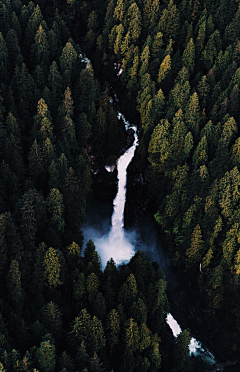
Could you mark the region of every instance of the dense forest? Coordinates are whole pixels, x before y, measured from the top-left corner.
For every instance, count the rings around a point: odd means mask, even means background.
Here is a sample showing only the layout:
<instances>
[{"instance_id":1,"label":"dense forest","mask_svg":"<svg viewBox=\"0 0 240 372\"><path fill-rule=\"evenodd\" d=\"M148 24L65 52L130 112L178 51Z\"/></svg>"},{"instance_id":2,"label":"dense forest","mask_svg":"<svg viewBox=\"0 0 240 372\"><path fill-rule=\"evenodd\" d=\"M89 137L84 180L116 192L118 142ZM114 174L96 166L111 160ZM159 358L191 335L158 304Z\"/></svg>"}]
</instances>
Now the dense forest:
<instances>
[{"instance_id":1,"label":"dense forest","mask_svg":"<svg viewBox=\"0 0 240 372\"><path fill-rule=\"evenodd\" d=\"M169 308L164 275L156 263L150 263L143 252L137 252L128 264L118 268L111 259L104 270L92 239L84 247L81 229L86 209L86 198L94 184L94 169L102 164L114 164L126 145L125 124L116 116L119 105L127 118L138 124L140 144L130 170L139 180L140 200L154 216L158 229L163 234L172 266L181 273L190 289L201 297L206 325L215 338L224 338L229 358L238 361L240 346L240 225L240 136L240 6L238 0L105 0L55 0L51 1L1 0L0 5L0 288L0 371L78 372L187 371L194 368L194 359L189 357L188 346L191 334L186 330L175 340L165 320Z\"/></svg>"}]
</instances>

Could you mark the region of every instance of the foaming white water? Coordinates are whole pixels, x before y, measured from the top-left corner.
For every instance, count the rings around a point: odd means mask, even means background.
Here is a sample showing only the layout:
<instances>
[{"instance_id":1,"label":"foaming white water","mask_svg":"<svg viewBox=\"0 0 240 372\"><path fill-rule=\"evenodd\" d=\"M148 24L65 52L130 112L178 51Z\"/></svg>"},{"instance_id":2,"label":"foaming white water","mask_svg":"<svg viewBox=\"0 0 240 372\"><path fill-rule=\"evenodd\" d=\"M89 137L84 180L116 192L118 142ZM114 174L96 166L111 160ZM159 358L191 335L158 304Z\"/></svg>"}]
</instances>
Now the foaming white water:
<instances>
[{"instance_id":1,"label":"foaming white water","mask_svg":"<svg viewBox=\"0 0 240 372\"><path fill-rule=\"evenodd\" d=\"M197 341L196 339L192 337L190 341L189 348L190 355L192 354L195 356L199 356L206 362L211 365L214 365L216 362L214 357L212 353L208 350L203 348L201 342Z\"/></svg>"},{"instance_id":2,"label":"foaming white water","mask_svg":"<svg viewBox=\"0 0 240 372\"><path fill-rule=\"evenodd\" d=\"M166 322L168 323L173 333L174 337L176 337L182 332L181 328L177 322L170 313L168 314L167 315Z\"/></svg>"},{"instance_id":3,"label":"foaming white water","mask_svg":"<svg viewBox=\"0 0 240 372\"><path fill-rule=\"evenodd\" d=\"M116 239L121 243L124 239L124 228L123 230L124 222L124 212L126 196L127 168L134 155L135 150L137 145L137 139L136 128L135 126L131 128L133 128L134 132L134 142L132 146L119 158L117 163L118 177L118 191L113 203L114 207L112 218L112 227L109 236L109 240L112 244Z\"/></svg>"},{"instance_id":4,"label":"foaming white water","mask_svg":"<svg viewBox=\"0 0 240 372\"><path fill-rule=\"evenodd\" d=\"M118 191L113 203L114 208L111 220L111 228L109 234L99 237L94 240L97 250L101 257L103 267L105 267L107 262L112 257L117 265L129 261L135 252L131 241L134 241L134 234L126 233L124 230L124 212L126 196L127 169L134 155L137 144L138 146L137 127L130 124L120 112L117 117L123 119L126 129L133 129L134 133L134 140L133 145L117 160L118 184ZM110 171L111 167L106 166L105 169Z\"/></svg>"},{"instance_id":5,"label":"foaming white water","mask_svg":"<svg viewBox=\"0 0 240 372\"><path fill-rule=\"evenodd\" d=\"M198 356L198 355L209 364L213 365L215 362L214 356L206 349L203 348L201 342L197 341L196 339L192 337L189 344L189 354L191 355ZM173 333L174 337L178 337L178 335L182 332L181 328L177 322L170 313L168 315L167 313L166 321L169 325Z\"/></svg>"},{"instance_id":6,"label":"foaming white water","mask_svg":"<svg viewBox=\"0 0 240 372\"><path fill-rule=\"evenodd\" d=\"M111 166L106 165L105 168L108 172L113 172L115 168L115 165L111 165Z\"/></svg>"}]
</instances>

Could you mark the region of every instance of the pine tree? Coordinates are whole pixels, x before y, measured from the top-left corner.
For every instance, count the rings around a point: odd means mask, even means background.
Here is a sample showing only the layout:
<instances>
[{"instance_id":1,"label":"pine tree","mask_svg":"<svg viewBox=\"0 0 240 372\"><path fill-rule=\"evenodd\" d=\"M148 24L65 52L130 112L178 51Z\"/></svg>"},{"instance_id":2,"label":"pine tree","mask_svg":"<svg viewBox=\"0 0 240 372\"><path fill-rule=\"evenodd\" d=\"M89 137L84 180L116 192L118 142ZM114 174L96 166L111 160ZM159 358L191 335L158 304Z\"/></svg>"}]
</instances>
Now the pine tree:
<instances>
[{"instance_id":1,"label":"pine tree","mask_svg":"<svg viewBox=\"0 0 240 372\"><path fill-rule=\"evenodd\" d=\"M82 190L80 188L80 182L76 174L76 173L72 167L70 167L66 175L64 183L64 202L66 214L65 222L71 226L75 225L77 229L82 222L85 210L85 202L83 198ZM74 221L72 220L74 215Z\"/></svg>"},{"instance_id":2,"label":"pine tree","mask_svg":"<svg viewBox=\"0 0 240 372\"><path fill-rule=\"evenodd\" d=\"M47 247L45 243L40 243L39 247L36 248L34 254L34 259L33 278L31 290L34 293L42 293L43 290L45 286L44 279L44 272L43 263L44 259L47 249Z\"/></svg>"},{"instance_id":3,"label":"pine tree","mask_svg":"<svg viewBox=\"0 0 240 372\"><path fill-rule=\"evenodd\" d=\"M1 52L0 57L0 73L1 81L7 83L8 83L8 77L9 75L7 65L8 67L9 61L8 50L6 42L1 32L0 33L0 48Z\"/></svg>"},{"instance_id":4,"label":"pine tree","mask_svg":"<svg viewBox=\"0 0 240 372\"><path fill-rule=\"evenodd\" d=\"M51 189L47 199L46 201L47 205L47 208L50 214L51 218L51 226L59 232L63 232L64 230L65 224L63 216L64 207L63 204L63 196L59 191L58 189L54 188L52 189Z\"/></svg>"},{"instance_id":5,"label":"pine tree","mask_svg":"<svg viewBox=\"0 0 240 372\"><path fill-rule=\"evenodd\" d=\"M67 351L65 351L61 354L60 361L60 365L61 371L64 371L73 372L74 368L74 364L73 360L69 354L68 355Z\"/></svg>"},{"instance_id":6,"label":"pine tree","mask_svg":"<svg viewBox=\"0 0 240 372\"><path fill-rule=\"evenodd\" d=\"M189 354L189 346L191 335L190 337L190 332L187 330L183 330L180 334L176 340L176 341L173 354L173 366L175 367L176 371L187 370L188 370Z\"/></svg>"},{"instance_id":7,"label":"pine tree","mask_svg":"<svg viewBox=\"0 0 240 372\"><path fill-rule=\"evenodd\" d=\"M106 334L108 342L110 346L111 354L112 354L113 349L119 342L120 326L120 322L119 315L117 311L117 310L114 309L110 311L107 317L107 323L106 330L107 330Z\"/></svg>"},{"instance_id":8,"label":"pine tree","mask_svg":"<svg viewBox=\"0 0 240 372\"><path fill-rule=\"evenodd\" d=\"M238 85L235 85L233 88L229 98L229 114L237 121L238 121L240 110L240 106L239 101L240 103L240 97Z\"/></svg>"},{"instance_id":9,"label":"pine tree","mask_svg":"<svg viewBox=\"0 0 240 372\"><path fill-rule=\"evenodd\" d=\"M35 139L30 149L29 156L28 155L29 163L29 172L33 181L37 183L37 181L39 178L43 173L44 168L43 167L43 152L41 146L38 144L37 139Z\"/></svg>"},{"instance_id":10,"label":"pine tree","mask_svg":"<svg viewBox=\"0 0 240 372\"><path fill-rule=\"evenodd\" d=\"M149 62L150 54L149 46L147 44L143 51L141 55L141 63L142 61L139 73L140 78L141 77L146 73L148 72L148 66Z\"/></svg>"},{"instance_id":11,"label":"pine tree","mask_svg":"<svg viewBox=\"0 0 240 372\"><path fill-rule=\"evenodd\" d=\"M75 125L72 119L73 113L73 100L71 96L71 91L69 87L68 86L64 93L64 97L59 112L60 119L61 125L62 140L64 152L68 154L76 145L76 140Z\"/></svg>"},{"instance_id":12,"label":"pine tree","mask_svg":"<svg viewBox=\"0 0 240 372\"><path fill-rule=\"evenodd\" d=\"M10 265L9 270L7 277L7 285L9 292L11 300L16 304L20 302L23 294L21 279L21 272L19 266L19 262L16 260L12 260Z\"/></svg>"},{"instance_id":13,"label":"pine tree","mask_svg":"<svg viewBox=\"0 0 240 372\"><path fill-rule=\"evenodd\" d=\"M149 159L150 163L154 166L159 167L160 170L164 170L166 166L168 159L170 159L171 154L171 150L169 134L169 130L170 126L169 122L165 119L162 119L155 129L154 130L149 143L149 150L148 148L149 155Z\"/></svg>"},{"instance_id":14,"label":"pine tree","mask_svg":"<svg viewBox=\"0 0 240 372\"><path fill-rule=\"evenodd\" d=\"M138 4L134 2L129 6L127 14L127 18L129 18L129 22L128 31L131 37L132 42L135 43L139 39L141 32L141 13L137 5Z\"/></svg>"},{"instance_id":15,"label":"pine tree","mask_svg":"<svg viewBox=\"0 0 240 372\"><path fill-rule=\"evenodd\" d=\"M77 346L82 343L83 340L85 344L88 337L90 321L91 321L91 316L86 309L87 308L85 308L80 311L79 315L75 319L72 325L71 333L72 340L74 345Z\"/></svg>"},{"instance_id":16,"label":"pine tree","mask_svg":"<svg viewBox=\"0 0 240 372\"><path fill-rule=\"evenodd\" d=\"M54 61L53 61L49 69L48 81L48 85L50 89L51 93L51 111L55 116L57 112L57 108L58 108L60 104L60 100L62 89L63 82L62 81L62 77L58 69L58 64Z\"/></svg>"},{"instance_id":17,"label":"pine tree","mask_svg":"<svg viewBox=\"0 0 240 372\"><path fill-rule=\"evenodd\" d=\"M195 48L194 43L192 38L191 38L186 47L183 53L182 60L183 66L184 66L188 69L190 74L192 74L194 70L195 64Z\"/></svg>"},{"instance_id":18,"label":"pine tree","mask_svg":"<svg viewBox=\"0 0 240 372\"><path fill-rule=\"evenodd\" d=\"M89 355L87 354L86 347L84 342L83 340L77 350L77 366L83 370L83 368L87 366L87 363L89 359ZM86 367L85 370L87 370Z\"/></svg>"},{"instance_id":19,"label":"pine tree","mask_svg":"<svg viewBox=\"0 0 240 372\"><path fill-rule=\"evenodd\" d=\"M207 164L208 160L208 144L205 136L203 136L201 140L195 149L193 156L193 160L194 168L197 169L198 169L200 165Z\"/></svg>"},{"instance_id":20,"label":"pine tree","mask_svg":"<svg viewBox=\"0 0 240 372\"><path fill-rule=\"evenodd\" d=\"M49 59L49 46L46 33L41 23L35 35L35 43L33 44L32 51L33 56L35 63L35 64L39 64L48 65Z\"/></svg>"},{"instance_id":21,"label":"pine tree","mask_svg":"<svg viewBox=\"0 0 240 372\"><path fill-rule=\"evenodd\" d=\"M186 120L188 128L192 131L194 138L194 140L198 136L200 128L200 122L201 118L200 113L199 102L197 93L195 93L190 97L186 113Z\"/></svg>"},{"instance_id":22,"label":"pine tree","mask_svg":"<svg viewBox=\"0 0 240 372\"><path fill-rule=\"evenodd\" d=\"M51 301L43 307L41 311L42 313L42 319L43 323L46 328L46 330L50 333L55 337L59 337L61 335L62 329L62 322L61 318L62 316L61 312L59 308L55 303Z\"/></svg>"},{"instance_id":23,"label":"pine tree","mask_svg":"<svg viewBox=\"0 0 240 372\"><path fill-rule=\"evenodd\" d=\"M30 47L34 40L34 38L39 27L41 22L42 22L43 18L39 5L38 4L35 8L28 21L25 33L25 36L24 43L26 51L29 51Z\"/></svg>"},{"instance_id":24,"label":"pine tree","mask_svg":"<svg viewBox=\"0 0 240 372\"><path fill-rule=\"evenodd\" d=\"M120 301L123 305L128 306L136 299L137 293L137 283L135 278L133 274L130 274L126 280L126 281L122 286L120 290L119 297Z\"/></svg>"},{"instance_id":25,"label":"pine tree","mask_svg":"<svg viewBox=\"0 0 240 372\"><path fill-rule=\"evenodd\" d=\"M23 151L21 141L20 130L16 119L10 111L6 119L6 127L8 135L5 142L5 146L7 150L7 153L5 157L11 169L16 175L22 179L23 175L24 177L25 169L23 157Z\"/></svg>"},{"instance_id":26,"label":"pine tree","mask_svg":"<svg viewBox=\"0 0 240 372\"><path fill-rule=\"evenodd\" d=\"M143 300L139 298L134 302L133 302L130 309L130 313L133 319L139 324L146 323L147 319L147 309L145 304Z\"/></svg>"},{"instance_id":27,"label":"pine tree","mask_svg":"<svg viewBox=\"0 0 240 372\"><path fill-rule=\"evenodd\" d=\"M100 283L98 278L96 274L94 273L92 273L87 277L86 282L86 287L88 294L89 301L92 303L95 298L98 291L99 285Z\"/></svg>"},{"instance_id":28,"label":"pine tree","mask_svg":"<svg viewBox=\"0 0 240 372\"><path fill-rule=\"evenodd\" d=\"M192 234L190 247L186 250L186 254L189 266L191 267L195 267L198 263L199 265L202 256L202 252L204 247L203 244L201 229L199 223L195 228Z\"/></svg>"},{"instance_id":29,"label":"pine tree","mask_svg":"<svg viewBox=\"0 0 240 372\"><path fill-rule=\"evenodd\" d=\"M26 247L33 247L35 240L37 231L45 228L46 216L46 208L45 201L41 194L34 189L31 189L23 195L20 209L21 211L21 223L20 225L22 233L24 243Z\"/></svg>"},{"instance_id":30,"label":"pine tree","mask_svg":"<svg viewBox=\"0 0 240 372\"><path fill-rule=\"evenodd\" d=\"M161 59L162 50L163 42L163 34L160 32L158 32L155 37L152 44L152 57L155 59Z\"/></svg>"},{"instance_id":31,"label":"pine tree","mask_svg":"<svg viewBox=\"0 0 240 372\"><path fill-rule=\"evenodd\" d=\"M20 48L18 39L16 31L13 29L12 29L8 31L6 39L9 58L12 64L15 62L17 57L20 53Z\"/></svg>"},{"instance_id":32,"label":"pine tree","mask_svg":"<svg viewBox=\"0 0 240 372\"><path fill-rule=\"evenodd\" d=\"M75 283L74 284L73 292L73 296L77 303L77 305L78 305L82 304L84 297L86 293L86 291L85 278L83 273L80 273Z\"/></svg>"},{"instance_id":33,"label":"pine tree","mask_svg":"<svg viewBox=\"0 0 240 372\"><path fill-rule=\"evenodd\" d=\"M150 332L146 324L144 323L142 323L140 327L140 352L141 352L146 349L150 346L151 342Z\"/></svg>"},{"instance_id":34,"label":"pine tree","mask_svg":"<svg viewBox=\"0 0 240 372\"><path fill-rule=\"evenodd\" d=\"M50 165L48 169L49 179L48 183L49 189L56 188L58 188L59 184L59 173L56 162L53 160L52 160Z\"/></svg>"},{"instance_id":35,"label":"pine tree","mask_svg":"<svg viewBox=\"0 0 240 372\"><path fill-rule=\"evenodd\" d=\"M84 147L84 149L87 145L88 140L92 133L91 128L92 130L92 127L90 123L89 123L87 119L87 115L85 113L81 113L76 123L76 127L75 125L76 130L76 134L78 142L79 148Z\"/></svg>"},{"instance_id":36,"label":"pine tree","mask_svg":"<svg viewBox=\"0 0 240 372\"><path fill-rule=\"evenodd\" d=\"M140 340L139 329L137 323L131 318L125 322L125 336L124 338L126 350L127 349L131 351L135 351L139 349L139 344Z\"/></svg>"},{"instance_id":37,"label":"pine tree","mask_svg":"<svg viewBox=\"0 0 240 372\"><path fill-rule=\"evenodd\" d=\"M94 355L90 358L89 363L89 371L92 372L102 372L106 369L103 367L103 363L101 363L99 357L98 357L96 352L94 352Z\"/></svg>"},{"instance_id":38,"label":"pine tree","mask_svg":"<svg viewBox=\"0 0 240 372\"><path fill-rule=\"evenodd\" d=\"M170 99L168 111L168 115L172 118L179 109L183 110L187 105L187 102L189 98L190 89L189 76L188 70L184 66L179 72L174 86L170 93Z\"/></svg>"},{"instance_id":39,"label":"pine tree","mask_svg":"<svg viewBox=\"0 0 240 372\"><path fill-rule=\"evenodd\" d=\"M93 309L95 316L103 322L105 321L107 314L107 305L104 297L102 293L100 292L98 292L95 298L93 305Z\"/></svg>"},{"instance_id":40,"label":"pine tree","mask_svg":"<svg viewBox=\"0 0 240 372\"><path fill-rule=\"evenodd\" d=\"M168 7L164 9L160 18L159 24L158 26L159 30L163 33L164 38L167 40L171 37L175 40L179 27L179 12L176 5L175 5L173 0L169 0Z\"/></svg>"},{"instance_id":41,"label":"pine tree","mask_svg":"<svg viewBox=\"0 0 240 372\"><path fill-rule=\"evenodd\" d=\"M58 286L63 284L61 280L61 267L62 267L61 263L60 254L59 250L53 249L55 248L50 247L47 251L45 255L43 263L44 271L44 276L46 283L46 285L51 288L49 289L54 289Z\"/></svg>"},{"instance_id":42,"label":"pine tree","mask_svg":"<svg viewBox=\"0 0 240 372\"><path fill-rule=\"evenodd\" d=\"M159 69L158 78L158 82L161 83L166 77L169 72L170 72L171 68L171 59L170 55L167 55L162 62Z\"/></svg>"},{"instance_id":43,"label":"pine tree","mask_svg":"<svg viewBox=\"0 0 240 372\"><path fill-rule=\"evenodd\" d=\"M122 40L123 35L124 31L124 28L122 24L119 24L116 28L116 39L114 45L114 52L117 56L120 52L120 51Z\"/></svg>"},{"instance_id":44,"label":"pine tree","mask_svg":"<svg viewBox=\"0 0 240 372\"><path fill-rule=\"evenodd\" d=\"M181 162L185 159L184 146L187 130L186 126L183 120L183 113L181 109L177 112L176 113L172 123L173 127L171 138L171 151L173 155L174 153L174 159L173 157L172 161L173 163L175 159L176 164L181 164Z\"/></svg>"},{"instance_id":45,"label":"pine tree","mask_svg":"<svg viewBox=\"0 0 240 372\"><path fill-rule=\"evenodd\" d=\"M46 341L41 342L40 346L37 350L37 351L36 355L41 369L43 372L53 372L55 371L56 357L55 350L55 346L48 340Z\"/></svg>"},{"instance_id":46,"label":"pine tree","mask_svg":"<svg viewBox=\"0 0 240 372\"><path fill-rule=\"evenodd\" d=\"M1 257L0 268L1 276L6 270L7 264L7 260L8 248L6 232L7 228L6 217L4 214L1 214L0 217L0 251Z\"/></svg>"},{"instance_id":47,"label":"pine tree","mask_svg":"<svg viewBox=\"0 0 240 372\"><path fill-rule=\"evenodd\" d=\"M161 341L159 336L157 335L159 334L154 334L151 344L150 349L148 353L148 357L150 362L150 367L151 371L157 372L161 366L162 360L161 355L159 349L159 342Z\"/></svg>"},{"instance_id":48,"label":"pine tree","mask_svg":"<svg viewBox=\"0 0 240 372\"><path fill-rule=\"evenodd\" d=\"M117 3L115 8L114 11L113 17L120 22L124 21L123 20L125 8L124 0L117 0Z\"/></svg>"},{"instance_id":49,"label":"pine tree","mask_svg":"<svg viewBox=\"0 0 240 372\"><path fill-rule=\"evenodd\" d=\"M98 94L98 85L96 81L94 79L94 72L92 67L90 63L88 64L86 68L81 71L80 74L78 82L78 96L76 101L75 102L77 108L79 113L84 112L88 115L88 119L91 125L95 119L95 102L97 98Z\"/></svg>"},{"instance_id":50,"label":"pine tree","mask_svg":"<svg viewBox=\"0 0 240 372\"><path fill-rule=\"evenodd\" d=\"M91 352L91 354L95 352L97 352L104 348L106 341L104 330L101 320L100 321L97 317L93 316L89 326L88 339L88 343L89 349Z\"/></svg>"},{"instance_id":51,"label":"pine tree","mask_svg":"<svg viewBox=\"0 0 240 372\"><path fill-rule=\"evenodd\" d=\"M62 53L60 57L60 64L61 72L65 74L68 69L71 72L75 63L77 59L77 53L74 47L70 41L65 45L65 46L62 51Z\"/></svg>"},{"instance_id":52,"label":"pine tree","mask_svg":"<svg viewBox=\"0 0 240 372\"><path fill-rule=\"evenodd\" d=\"M12 16L12 27L16 32L17 36L20 41L22 41L22 32L20 24L18 14L17 16L17 12L19 15L20 11L18 12L13 11Z\"/></svg>"}]
</instances>

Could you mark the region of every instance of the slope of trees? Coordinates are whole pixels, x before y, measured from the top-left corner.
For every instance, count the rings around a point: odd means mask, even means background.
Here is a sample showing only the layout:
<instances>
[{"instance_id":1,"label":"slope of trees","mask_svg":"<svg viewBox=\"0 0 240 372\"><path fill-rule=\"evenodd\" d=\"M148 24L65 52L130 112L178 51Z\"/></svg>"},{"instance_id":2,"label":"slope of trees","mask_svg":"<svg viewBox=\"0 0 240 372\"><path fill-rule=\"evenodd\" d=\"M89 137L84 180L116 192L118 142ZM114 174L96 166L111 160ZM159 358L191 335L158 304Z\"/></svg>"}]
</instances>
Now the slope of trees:
<instances>
[{"instance_id":1,"label":"slope of trees","mask_svg":"<svg viewBox=\"0 0 240 372\"><path fill-rule=\"evenodd\" d=\"M80 230L86 207L86 197L91 187L91 171L97 158L105 162L115 162L125 144L123 123L118 120L111 96L116 86L124 113L139 123L140 143L132 169L140 173L145 181L144 194L150 201L156 221L168 240L168 253L176 267L183 272L192 290L201 295L204 302L205 318L214 334L220 323L232 357L239 355L239 316L240 234L239 230L240 186L239 124L240 102L239 87L240 81L240 7L236 0L172 0L160 2L156 0L108 0L104 1L72 0L37 1L1 0L0 5L0 277L1 346L0 359L2 370L72 371L133 370L147 371L188 369L185 363L186 349L175 345L164 323L164 314L167 310L164 278L144 257L140 276L133 261L118 274L112 261L102 274L99 256L90 241L81 259L83 237ZM181 342L186 346L189 335L186 330ZM82 60L84 51L91 61L87 63Z\"/></svg>"},{"instance_id":2,"label":"slope of trees","mask_svg":"<svg viewBox=\"0 0 240 372\"><path fill-rule=\"evenodd\" d=\"M173 0L161 2L153 0L139 0L133 1L109 0L100 8L93 2L79 1L71 6L76 12L76 23L82 20L83 30L87 30L86 38L82 32L85 47L91 57L100 81L114 81L118 89L122 109L132 120L139 121L140 143L133 169L145 177L147 193L153 207L155 218L168 240L168 253L176 267L185 272L190 285L203 296L209 326L213 331L221 321L228 341L232 346L229 354L237 355L240 347L239 338L239 248L239 189L240 185L239 168L239 127L240 99L239 95L240 51L239 5L237 1ZM119 78L113 75L114 66L122 72ZM98 20L98 27L90 22L93 18ZM86 13L83 20L83 8ZM92 41L90 48L89 35Z\"/></svg>"}]
</instances>

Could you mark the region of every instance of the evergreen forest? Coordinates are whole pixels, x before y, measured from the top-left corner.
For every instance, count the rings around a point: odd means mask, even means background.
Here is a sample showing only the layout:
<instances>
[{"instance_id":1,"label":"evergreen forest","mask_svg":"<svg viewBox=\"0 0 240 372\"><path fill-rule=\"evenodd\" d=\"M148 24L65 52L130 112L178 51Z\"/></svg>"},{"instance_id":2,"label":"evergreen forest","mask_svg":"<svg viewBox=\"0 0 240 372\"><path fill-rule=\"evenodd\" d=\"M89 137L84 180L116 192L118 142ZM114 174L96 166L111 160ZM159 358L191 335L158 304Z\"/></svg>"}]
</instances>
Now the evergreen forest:
<instances>
[{"instance_id":1,"label":"evergreen forest","mask_svg":"<svg viewBox=\"0 0 240 372\"><path fill-rule=\"evenodd\" d=\"M149 261L145 253L138 251L128 264L118 267L111 258L104 269L92 239L85 245L81 229L86 211L87 197L96 188L96 170L105 164L114 164L127 146L127 138L123 121L117 115L119 108L130 122L138 124L139 145L130 167L135 189L134 214L150 213L154 219L173 270L180 274L193 298L200 299L206 336L211 342L211 350L222 363L221 370L229 371L226 361L237 371L239 367L240 341L240 0L0 0L0 372L179 372L198 371L194 357L189 356L190 329L186 329L175 339L165 319L170 310L165 277L158 263ZM218 371L217 366L208 367L207 371Z\"/></svg>"}]
</instances>

